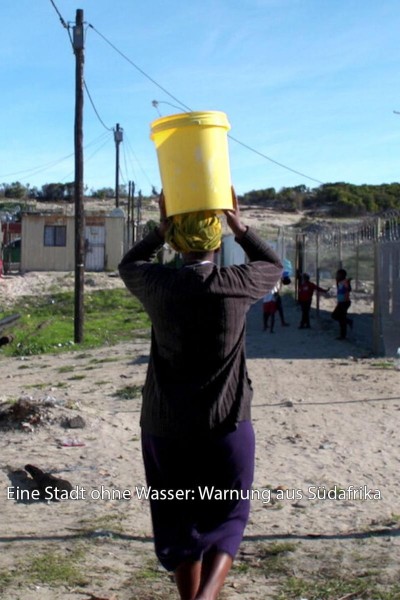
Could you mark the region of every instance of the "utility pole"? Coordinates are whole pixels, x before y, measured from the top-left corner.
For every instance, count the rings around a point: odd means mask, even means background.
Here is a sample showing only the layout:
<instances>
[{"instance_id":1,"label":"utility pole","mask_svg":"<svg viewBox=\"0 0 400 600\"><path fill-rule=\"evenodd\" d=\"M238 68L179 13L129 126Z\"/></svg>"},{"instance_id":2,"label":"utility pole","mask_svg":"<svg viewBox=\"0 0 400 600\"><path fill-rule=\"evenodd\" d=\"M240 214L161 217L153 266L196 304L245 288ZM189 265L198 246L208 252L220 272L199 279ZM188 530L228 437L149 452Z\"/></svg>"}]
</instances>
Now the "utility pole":
<instances>
[{"instance_id":1,"label":"utility pole","mask_svg":"<svg viewBox=\"0 0 400 600\"><path fill-rule=\"evenodd\" d=\"M83 116L84 78L83 74L84 54L83 10L79 8L76 12L76 23L73 29L73 45L76 62L76 79L75 120L74 133L75 155L75 183L74 187L75 191L75 306L74 329L74 339L75 343L81 343L83 340L83 327L84 311L83 307L84 291L84 262L85 258L84 249L84 232L83 185Z\"/></svg>"},{"instance_id":2,"label":"utility pole","mask_svg":"<svg viewBox=\"0 0 400 600\"><path fill-rule=\"evenodd\" d=\"M134 206L135 189L135 185L134 181L131 181L131 217L132 237L132 242L136 242L135 235L135 227Z\"/></svg>"},{"instance_id":3,"label":"utility pole","mask_svg":"<svg viewBox=\"0 0 400 600\"><path fill-rule=\"evenodd\" d=\"M131 237L133 242L135 241L134 232L134 199L135 185L134 181L129 180L128 185L128 209L127 232L127 243L129 248L131 244Z\"/></svg>"},{"instance_id":4,"label":"utility pole","mask_svg":"<svg viewBox=\"0 0 400 600\"><path fill-rule=\"evenodd\" d=\"M141 231L140 226L141 228L141 221L142 197L142 193L139 189L137 203L136 230L136 235L135 240L138 241L140 236Z\"/></svg>"},{"instance_id":5,"label":"utility pole","mask_svg":"<svg viewBox=\"0 0 400 600\"><path fill-rule=\"evenodd\" d=\"M115 193L116 207L119 207L119 146L123 139L123 130L117 122L114 132L114 137L116 148L116 170L115 189Z\"/></svg>"},{"instance_id":6,"label":"utility pole","mask_svg":"<svg viewBox=\"0 0 400 600\"><path fill-rule=\"evenodd\" d=\"M127 215L127 229L126 240L128 248L130 248L130 228L131 218L130 214L131 204L131 182L129 179L128 184L128 194Z\"/></svg>"}]
</instances>

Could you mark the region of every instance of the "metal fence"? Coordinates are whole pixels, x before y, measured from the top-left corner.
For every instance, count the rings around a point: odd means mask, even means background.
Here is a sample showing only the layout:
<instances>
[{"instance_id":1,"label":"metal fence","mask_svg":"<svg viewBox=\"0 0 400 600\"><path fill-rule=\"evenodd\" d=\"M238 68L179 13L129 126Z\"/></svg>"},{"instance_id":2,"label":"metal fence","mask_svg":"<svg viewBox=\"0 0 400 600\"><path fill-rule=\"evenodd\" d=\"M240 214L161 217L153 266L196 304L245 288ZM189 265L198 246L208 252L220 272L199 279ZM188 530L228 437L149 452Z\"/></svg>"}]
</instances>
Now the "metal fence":
<instances>
[{"instance_id":1,"label":"metal fence","mask_svg":"<svg viewBox=\"0 0 400 600\"><path fill-rule=\"evenodd\" d=\"M395 242L383 243L375 245L375 272L374 305L374 337L377 353L392 356L396 354L397 350L400 346L400 241Z\"/></svg>"},{"instance_id":2,"label":"metal fence","mask_svg":"<svg viewBox=\"0 0 400 600\"><path fill-rule=\"evenodd\" d=\"M298 278L301 273L307 272L313 280L322 287L332 286L338 268L344 268L352 279L352 304L363 301L363 310L369 310L373 316L368 337L371 349L376 355L394 356L400 344L400 234L399 215L394 213L382 218L369 219L345 225L314 225L302 230L295 230L291 228L280 228L277 238L277 246L280 256L292 264L296 298Z\"/></svg>"}]
</instances>

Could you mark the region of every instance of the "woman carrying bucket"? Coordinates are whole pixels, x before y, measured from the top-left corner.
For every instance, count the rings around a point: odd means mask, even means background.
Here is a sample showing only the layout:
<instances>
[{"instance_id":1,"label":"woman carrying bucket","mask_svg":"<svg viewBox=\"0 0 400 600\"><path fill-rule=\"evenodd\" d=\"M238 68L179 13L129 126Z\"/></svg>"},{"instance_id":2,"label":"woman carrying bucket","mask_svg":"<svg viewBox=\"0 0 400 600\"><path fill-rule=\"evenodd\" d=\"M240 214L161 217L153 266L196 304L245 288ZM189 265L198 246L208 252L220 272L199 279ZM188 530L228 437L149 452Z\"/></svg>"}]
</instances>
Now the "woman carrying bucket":
<instances>
[{"instance_id":1,"label":"woman carrying bucket","mask_svg":"<svg viewBox=\"0 0 400 600\"><path fill-rule=\"evenodd\" d=\"M250 418L252 387L247 374L245 356L245 323L248 309L279 282L283 267L277 255L253 231L242 224L236 198L232 190L233 208L224 210L227 223L250 260L247 264L219 268L212 260L221 243L221 221L214 212L194 212L166 218L164 196L160 196L160 225L132 247L121 261L118 270L128 289L142 302L152 321L151 347L141 412L142 448L147 484L151 488L150 503L156 553L163 566L174 573L180 598L186 600L216 600L238 549L248 519L254 467L254 434ZM184 266L177 270L150 261L154 253L165 241L183 255Z\"/></svg>"}]
</instances>

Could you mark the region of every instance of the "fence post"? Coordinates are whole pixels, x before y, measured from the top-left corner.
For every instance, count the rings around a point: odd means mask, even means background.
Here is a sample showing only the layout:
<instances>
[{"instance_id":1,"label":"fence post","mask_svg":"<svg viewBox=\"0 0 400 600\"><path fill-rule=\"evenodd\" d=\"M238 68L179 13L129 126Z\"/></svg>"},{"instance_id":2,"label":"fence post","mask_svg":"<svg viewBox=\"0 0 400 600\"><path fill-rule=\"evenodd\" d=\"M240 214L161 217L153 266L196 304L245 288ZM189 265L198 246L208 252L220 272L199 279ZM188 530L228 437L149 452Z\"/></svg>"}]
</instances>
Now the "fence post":
<instances>
[{"instance_id":1,"label":"fence post","mask_svg":"<svg viewBox=\"0 0 400 600\"><path fill-rule=\"evenodd\" d=\"M318 287L320 284L320 278L319 257L319 235L317 232L316 237L316 252L315 256L316 278L316 283ZM316 313L317 317L319 316L320 304L320 297L318 292L316 295Z\"/></svg>"},{"instance_id":2,"label":"fence post","mask_svg":"<svg viewBox=\"0 0 400 600\"><path fill-rule=\"evenodd\" d=\"M382 334L382 324L381 320L382 316L381 311L380 287L379 283L380 275L380 246L377 240L374 244L374 299L373 322L373 350L374 354L379 355L384 354Z\"/></svg>"},{"instance_id":3,"label":"fence post","mask_svg":"<svg viewBox=\"0 0 400 600\"><path fill-rule=\"evenodd\" d=\"M359 253L360 243L359 236L359 232L357 232L356 243L356 255L355 276L355 291L359 291Z\"/></svg>"},{"instance_id":4,"label":"fence post","mask_svg":"<svg viewBox=\"0 0 400 600\"><path fill-rule=\"evenodd\" d=\"M338 240L338 259L339 267L337 268L341 269L343 268L342 253L342 230L341 225L339 225Z\"/></svg>"}]
</instances>

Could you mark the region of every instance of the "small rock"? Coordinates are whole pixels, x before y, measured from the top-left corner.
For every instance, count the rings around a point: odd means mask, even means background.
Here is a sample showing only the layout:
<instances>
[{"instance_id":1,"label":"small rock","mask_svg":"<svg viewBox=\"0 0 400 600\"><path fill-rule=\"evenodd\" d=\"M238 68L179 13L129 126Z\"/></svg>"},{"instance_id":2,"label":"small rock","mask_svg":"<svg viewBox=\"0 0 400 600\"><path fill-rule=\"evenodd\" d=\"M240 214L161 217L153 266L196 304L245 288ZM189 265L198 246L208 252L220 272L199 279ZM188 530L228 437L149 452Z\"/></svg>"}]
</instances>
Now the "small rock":
<instances>
[{"instance_id":1,"label":"small rock","mask_svg":"<svg viewBox=\"0 0 400 600\"><path fill-rule=\"evenodd\" d=\"M72 489L72 485L69 481L54 476L49 473L45 473L39 468L33 465L29 464L23 468L30 474L40 493L40 498L43 500L52 500L57 501L62 492L70 493Z\"/></svg>"},{"instance_id":2,"label":"small rock","mask_svg":"<svg viewBox=\"0 0 400 600\"><path fill-rule=\"evenodd\" d=\"M296 502L297 503L293 503L291 506L294 508L302 509L306 509L307 507L304 503Z\"/></svg>"},{"instance_id":3,"label":"small rock","mask_svg":"<svg viewBox=\"0 0 400 600\"><path fill-rule=\"evenodd\" d=\"M291 400L287 400L287 401L282 402L283 406L288 407L292 407L294 406L294 402Z\"/></svg>"},{"instance_id":4,"label":"small rock","mask_svg":"<svg viewBox=\"0 0 400 600\"><path fill-rule=\"evenodd\" d=\"M324 449L322 450L332 449L334 448L334 444L329 442L324 442L319 445L318 449Z\"/></svg>"},{"instance_id":5,"label":"small rock","mask_svg":"<svg viewBox=\"0 0 400 600\"><path fill-rule=\"evenodd\" d=\"M276 487L277 492L278 491L287 491L289 488L285 485L281 484Z\"/></svg>"},{"instance_id":6,"label":"small rock","mask_svg":"<svg viewBox=\"0 0 400 600\"><path fill-rule=\"evenodd\" d=\"M83 428L87 425L86 424L85 420L79 415L76 416L67 418L65 421L65 425L66 427L74 429L79 428Z\"/></svg>"}]
</instances>

